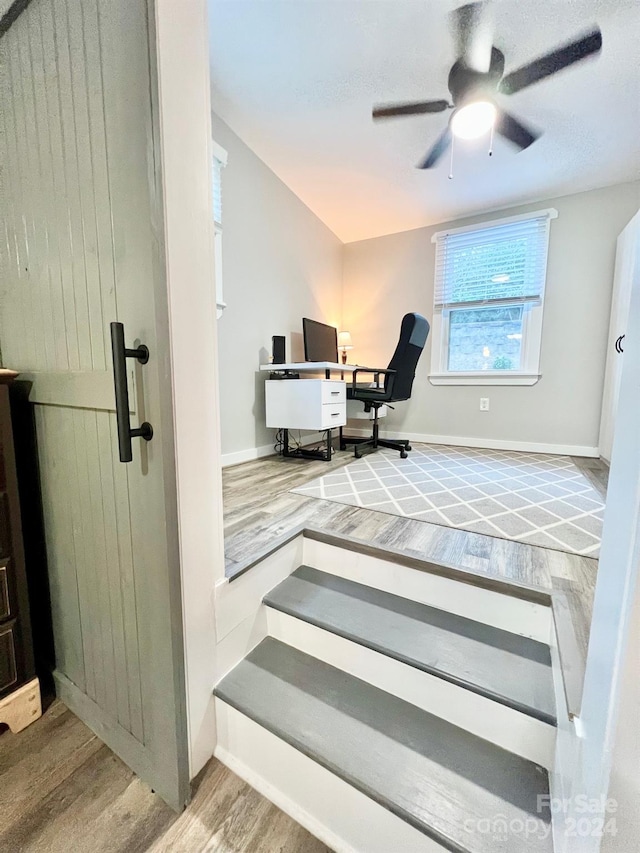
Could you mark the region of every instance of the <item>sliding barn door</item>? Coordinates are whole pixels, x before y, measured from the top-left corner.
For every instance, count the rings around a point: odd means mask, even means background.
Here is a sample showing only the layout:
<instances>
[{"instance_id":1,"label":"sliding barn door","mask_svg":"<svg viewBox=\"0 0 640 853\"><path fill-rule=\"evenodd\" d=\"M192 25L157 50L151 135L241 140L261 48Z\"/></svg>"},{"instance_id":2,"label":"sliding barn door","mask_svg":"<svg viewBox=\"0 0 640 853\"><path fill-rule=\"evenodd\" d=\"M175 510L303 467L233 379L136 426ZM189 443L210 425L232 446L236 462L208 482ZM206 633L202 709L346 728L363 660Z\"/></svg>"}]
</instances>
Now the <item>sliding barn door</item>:
<instances>
[{"instance_id":1,"label":"sliding barn door","mask_svg":"<svg viewBox=\"0 0 640 853\"><path fill-rule=\"evenodd\" d=\"M33 385L54 627L57 691L62 700L171 805L179 809L189 796L183 654L166 299L158 177L154 61L149 28L153 9L143 0L33 0L0 39L0 131L1 195L0 341L4 365L20 371ZM127 358L131 426L151 422L153 439L132 438L132 462L120 462L114 394L110 322L122 322L127 348L145 344L151 354L146 364Z\"/></svg>"}]
</instances>

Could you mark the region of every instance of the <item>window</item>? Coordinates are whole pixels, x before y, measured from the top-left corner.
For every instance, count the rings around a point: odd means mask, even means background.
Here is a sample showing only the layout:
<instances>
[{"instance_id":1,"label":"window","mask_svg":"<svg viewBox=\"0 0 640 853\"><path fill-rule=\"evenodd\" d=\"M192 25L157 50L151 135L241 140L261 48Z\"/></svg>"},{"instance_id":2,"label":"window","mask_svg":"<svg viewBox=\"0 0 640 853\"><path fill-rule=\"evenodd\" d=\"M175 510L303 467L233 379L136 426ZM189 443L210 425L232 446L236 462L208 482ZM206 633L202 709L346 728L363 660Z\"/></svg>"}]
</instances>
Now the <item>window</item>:
<instances>
[{"instance_id":1,"label":"window","mask_svg":"<svg viewBox=\"0 0 640 853\"><path fill-rule=\"evenodd\" d=\"M223 298L223 272L222 249L222 172L227 164L227 152L214 141L213 146L213 204L215 281L217 317L220 318L226 305Z\"/></svg>"},{"instance_id":2,"label":"window","mask_svg":"<svg viewBox=\"0 0 640 853\"><path fill-rule=\"evenodd\" d=\"M558 215L554 209L500 220L482 225L439 232L433 236L436 247L431 383L436 384L534 384L539 378L539 365L550 220Z\"/></svg>"}]
</instances>

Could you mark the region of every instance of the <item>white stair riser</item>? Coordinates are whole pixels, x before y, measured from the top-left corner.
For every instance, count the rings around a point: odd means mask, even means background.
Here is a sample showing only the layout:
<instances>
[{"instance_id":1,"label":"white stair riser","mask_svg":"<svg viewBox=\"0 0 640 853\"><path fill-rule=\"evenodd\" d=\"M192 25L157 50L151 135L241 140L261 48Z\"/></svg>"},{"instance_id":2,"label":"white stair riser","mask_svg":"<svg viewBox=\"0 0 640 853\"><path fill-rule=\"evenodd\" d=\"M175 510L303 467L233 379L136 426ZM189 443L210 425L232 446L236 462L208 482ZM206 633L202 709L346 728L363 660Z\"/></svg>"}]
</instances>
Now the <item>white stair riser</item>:
<instances>
[{"instance_id":1,"label":"white stair riser","mask_svg":"<svg viewBox=\"0 0 640 853\"><path fill-rule=\"evenodd\" d=\"M414 828L290 745L221 700L215 699L218 739L215 756L254 788L338 853L391 853L396 850L405 853L443 853L445 848Z\"/></svg>"},{"instance_id":2,"label":"white stair riser","mask_svg":"<svg viewBox=\"0 0 640 853\"><path fill-rule=\"evenodd\" d=\"M303 563L313 568L405 598L432 606L504 630L548 644L550 640L552 614L551 607L474 585L416 569L390 561L341 548L305 537L303 541Z\"/></svg>"},{"instance_id":3,"label":"white stair riser","mask_svg":"<svg viewBox=\"0 0 640 853\"><path fill-rule=\"evenodd\" d=\"M263 597L271 590L296 570L302 564L303 538L301 534L261 560L247 572L231 582L225 582L216 589L215 602L215 617L217 642L219 643L244 622L257 614L262 604Z\"/></svg>"},{"instance_id":4,"label":"white stair riser","mask_svg":"<svg viewBox=\"0 0 640 853\"><path fill-rule=\"evenodd\" d=\"M547 768L552 770L555 747L555 727L467 689L403 663L383 654L267 606L267 623L269 635L331 665L475 734L484 739Z\"/></svg>"}]
</instances>

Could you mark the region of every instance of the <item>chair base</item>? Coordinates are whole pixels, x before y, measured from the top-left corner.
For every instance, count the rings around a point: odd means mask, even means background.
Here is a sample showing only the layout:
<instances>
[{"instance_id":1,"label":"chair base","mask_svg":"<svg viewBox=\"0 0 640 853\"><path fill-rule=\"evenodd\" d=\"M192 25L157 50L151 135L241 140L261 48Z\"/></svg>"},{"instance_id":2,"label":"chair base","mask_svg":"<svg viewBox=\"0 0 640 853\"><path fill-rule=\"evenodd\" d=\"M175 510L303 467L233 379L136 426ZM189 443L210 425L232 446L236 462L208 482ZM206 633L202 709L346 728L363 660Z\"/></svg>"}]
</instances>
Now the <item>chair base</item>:
<instances>
[{"instance_id":1,"label":"chair base","mask_svg":"<svg viewBox=\"0 0 640 853\"><path fill-rule=\"evenodd\" d=\"M340 450L346 450L348 445L354 445L354 454L355 458L360 458L366 453L374 452L380 447L388 448L396 450L400 453L401 458L407 458L408 452L412 449L409 441L402 439L393 440L379 437L379 427L377 421L374 421L372 436L368 438L364 437L344 436L342 427L340 430Z\"/></svg>"}]
</instances>

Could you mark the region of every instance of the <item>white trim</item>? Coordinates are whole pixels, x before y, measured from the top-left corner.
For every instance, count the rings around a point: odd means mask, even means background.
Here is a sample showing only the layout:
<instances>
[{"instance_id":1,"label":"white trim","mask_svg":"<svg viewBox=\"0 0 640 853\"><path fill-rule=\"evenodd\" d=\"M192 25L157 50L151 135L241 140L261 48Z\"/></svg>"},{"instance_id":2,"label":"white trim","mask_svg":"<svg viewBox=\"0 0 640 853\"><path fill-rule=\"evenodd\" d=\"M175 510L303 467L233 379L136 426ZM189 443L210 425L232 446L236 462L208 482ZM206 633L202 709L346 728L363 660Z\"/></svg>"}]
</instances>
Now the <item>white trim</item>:
<instances>
[{"instance_id":1,"label":"white trim","mask_svg":"<svg viewBox=\"0 0 640 853\"><path fill-rule=\"evenodd\" d=\"M531 219L541 218L545 216L550 220L558 217L558 211L554 208L545 209L497 219L488 219L483 222L460 227L444 229L432 235L431 242L434 243L439 239L445 236L479 230L484 228L504 225L520 221L525 221Z\"/></svg>"},{"instance_id":2,"label":"white trim","mask_svg":"<svg viewBox=\"0 0 640 853\"><path fill-rule=\"evenodd\" d=\"M525 385L530 386L536 384L542 376L538 373L488 371L486 372L471 372L467 373L461 372L442 373L430 374L428 378L432 385L499 385L510 386Z\"/></svg>"},{"instance_id":3,"label":"white trim","mask_svg":"<svg viewBox=\"0 0 640 853\"><path fill-rule=\"evenodd\" d=\"M220 145L214 140L212 140L212 152L214 157L220 162L223 167L226 167L228 160L228 152Z\"/></svg>"},{"instance_id":4,"label":"white trim","mask_svg":"<svg viewBox=\"0 0 640 853\"><path fill-rule=\"evenodd\" d=\"M265 595L297 569L303 562L304 538L300 533L288 542L257 562L250 570L241 574L230 583L216 587L215 598L216 632L217 650L219 654L222 641L231 635L245 620L257 618L257 614L264 611L262 602ZM236 659L237 663L247 652L247 648ZM212 678L211 684L215 683Z\"/></svg>"},{"instance_id":5,"label":"white trim","mask_svg":"<svg viewBox=\"0 0 640 853\"><path fill-rule=\"evenodd\" d=\"M271 455L275 455L274 444L271 444L223 454L221 458L223 468L229 467L235 465L265 457Z\"/></svg>"},{"instance_id":6,"label":"white trim","mask_svg":"<svg viewBox=\"0 0 640 853\"><path fill-rule=\"evenodd\" d=\"M565 455L594 458L598 458L600 454L598 446L588 446L485 438L413 433L380 429L381 437L398 439L403 438L419 443L501 450L509 450L536 453L545 453L555 455ZM223 454L221 458L223 468L274 455L274 444L262 446ZM346 432L358 436L367 436L371 432L365 428L348 426ZM532 385L533 381L511 382L478 382L477 384L521 384ZM446 381L435 381L430 377L432 385L451 384L476 384L463 382L453 383Z\"/></svg>"},{"instance_id":7,"label":"white trim","mask_svg":"<svg viewBox=\"0 0 640 853\"><path fill-rule=\"evenodd\" d=\"M214 706L212 694L212 653L216 640L211 594L216 580L225 574L221 476L217 346L213 287L215 268L213 249L211 125L210 104L210 75L207 4L202 1L176 4L175 0L158 0L154 3L158 73L162 190L164 206L164 235L171 344L169 353L162 353L163 365L173 388L185 664L191 779L196 775L212 755L215 744Z\"/></svg>"},{"instance_id":8,"label":"white trim","mask_svg":"<svg viewBox=\"0 0 640 853\"><path fill-rule=\"evenodd\" d=\"M505 592L496 589L487 589L470 582L464 582L465 572L461 570L460 579L438 575L427 571L417 571L411 567L372 555L354 554L347 549L303 536L301 563L327 573L417 602L431 606L515 634L549 645L552 615L550 605L530 601L511 594L505 581Z\"/></svg>"},{"instance_id":9,"label":"white trim","mask_svg":"<svg viewBox=\"0 0 640 853\"><path fill-rule=\"evenodd\" d=\"M521 370L508 372L489 370L463 373L455 371L447 371L450 327L450 315L452 310L481 310L496 307L490 302L458 308L434 309L431 331L432 342L431 355L431 375L438 377L450 376L454 381L447 383L442 382L434 384L536 384L533 382L490 382L490 377L497 377L498 381L504 375L539 375L540 356L541 352L545 294L544 289L538 302L522 302L522 325ZM485 381L459 382L460 376L483 376Z\"/></svg>"},{"instance_id":10,"label":"white trim","mask_svg":"<svg viewBox=\"0 0 640 853\"><path fill-rule=\"evenodd\" d=\"M599 457L599 450L597 446L586 446L509 440L505 439L421 434L390 430L380 430L381 437L390 438L405 438L412 442L443 445L501 450L509 450L536 453L545 453L555 455L565 455L595 458ZM367 429L347 427L346 433L358 436L365 436L371 434Z\"/></svg>"}]
</instances>

